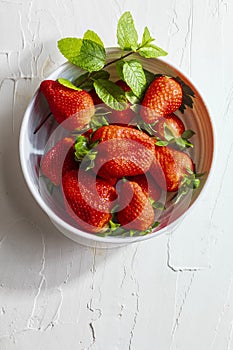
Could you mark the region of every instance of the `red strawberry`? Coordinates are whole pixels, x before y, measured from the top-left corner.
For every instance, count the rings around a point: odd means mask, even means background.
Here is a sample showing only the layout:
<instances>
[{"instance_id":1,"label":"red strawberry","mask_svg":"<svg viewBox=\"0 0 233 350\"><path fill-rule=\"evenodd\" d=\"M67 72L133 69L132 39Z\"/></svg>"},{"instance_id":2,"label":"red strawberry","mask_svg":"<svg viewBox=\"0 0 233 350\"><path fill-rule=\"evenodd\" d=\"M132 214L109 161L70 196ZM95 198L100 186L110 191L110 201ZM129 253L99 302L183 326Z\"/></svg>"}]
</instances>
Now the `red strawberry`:
<instances>
[{"instance_id":1,"label":"red strawberry","mask_svg":"<svg viewBox=\"0 0 233 350\"><path fill-rule=\"evenodd\" d=\"M148 198L148 195L145 195L140 186L135 182L131 182L127 181L122 185L119 200L119 205L120 211L117 212L117 219L120 224L126 229L134 229L138 230L143 231L149 228L153 224L154 220L154 211L152 206Z\"/></svg>"},{"instance_id":2,"label":"red strawberry","mask_svg":"<svg viewBox=\"0 0 233 350\"><path fill-rule=\"evenodd\" d=\"M148 173L144 174L138 175L135 176L129 177L127 179L132 182L136 182L141 188L143 192L146 196L151 198L155 201L158 201L161 195L161 188L157 185L152 176Z\"/></svg>"},{"instance_id":3,"label":"red strawberry","mask_svg":"<svg viewBox=\"0 0 233 350\"><path fill-rule=\"evenodd\" d=\"M78 223L81 228L89 232L98 232L105 227L111 218L111 211L113 203L117 196L116 191L108 182L103 179L97 178L89 172L84 172L80 170L73 170L64 174L62 181L62 187L65 205L67 213Z\"/></svg>"},{"instance_id":4,"label":"red strawberry","mask_svg":"<svg viewBox=\"0 0 233 350\"><path fill-rule=\"evenodd\" d=\"M146 92L142 101L141 115L143 120L148 123L152 123L156 121L160 117L164 117L176 111L180 107L182 103L183 93L181 85L173 78L165 76L159 76L152 82Z\"/></svg>"},{"instance_id":5,"label":"red strawberry","mask_svg":"<svg viewBox=\"0 0 233 350\"><path fill-rule=\"evenodd\" d=\"M93 170L100 176L106 179L111 178L120 178L126 176L131 176L145 173L150 167L154 157L154 141L145 133L136 129L124 126L108 125L100 128L96 131L94 133L91 140L93 143L98 141L99 143L96 147L97 153L98 151L95 161L95 166Z\"/></svg>"},{"instance_id":6,"label":"red strawberry","mask_svg":"<svg viewBox=\"0 0 233 350\"><path fill-rule=\"evenodd\" d=\"M40 90L45 97L49 105L51 111L54 117L59 124L63 123L62 124L63 127L69 130L81 129L89 123L92 116L95 110L93 101L89 93L84 90L75 90L64 86L57 81L49 80L44 80L40 86Z\"/></svg>"},{"instance_id":7,"label":"red strawberry","mask_svg":"<svg viewBox=\"0 0 233 350\"><path fill-rule=\"evenodd\" d=\"M134 111L129 107L131 107L131 103L128 103L126 109L125 109L121 111L112 110L112 112L109 116L108 114L108 119L110 123L114 123L122 125L126 125L130 123L135 116L135 115ZM119 80L114 83L123 89L122 90L125 92L127 92L131 91L131 89L123 80Z\"/></svg>"},{"instance_id":8,"label":"red strawberry","mask_svg":"<svg viewBox=\"0 0 233 350\"><path fill-rule=\"evenodd\" d=\"M41 170L44 175L49 178L51 182L55 185L60 185L63 174L70 170L74 169L78 167L77 163L74 158L74 140L70 137L66 137L61 140L45 154L43 156L41 160Z\"/></svg>"},{"instance_id":9,"label":"red strawberry","mask_svg":"<svg viewBox=\"0 0 233 350\"><path fill-rule=\"evenodd\" d=\"M189 175L190 173L194 171L194 164L192 160L187 153L177 150L167 146L155 146L155 156L154 160L150 169L150 173L154 178L159 185L161 187L169 192L178 191L180 185L185 175Z\"/></svg>"},{"instance_id":10,"label":"red strawberry","mask_svg":"<svg viewBox=\"0 0 233 350\"><path fill-rule=\"evenodd\" d=\"M181 137L184 131L185 131L185 127L184 124L179 117L174 114L172 114L167 116L159 118L159 119L154 128L156 130L158 138L165 139L164 130L165 125L171 132L175 138Z\"/></svg>"}]
</instances>

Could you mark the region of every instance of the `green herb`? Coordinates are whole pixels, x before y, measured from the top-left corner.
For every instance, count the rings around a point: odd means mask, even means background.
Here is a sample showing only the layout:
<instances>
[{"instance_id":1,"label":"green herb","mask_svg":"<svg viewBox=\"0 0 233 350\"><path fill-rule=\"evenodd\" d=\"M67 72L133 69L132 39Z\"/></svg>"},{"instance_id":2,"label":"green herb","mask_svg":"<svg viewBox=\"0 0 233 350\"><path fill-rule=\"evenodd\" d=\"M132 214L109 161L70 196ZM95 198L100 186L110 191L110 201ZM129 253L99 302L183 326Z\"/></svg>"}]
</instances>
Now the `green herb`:
<instances>
[{"instance_id":1,"label":"green herb","mask_svg":"<svg viewBox=\"0 0 233 350\"><path fill-rule=\"evenodd\" d=\"M76 38L70 37L59 40L58 45L59 50L68 61L86 71L75 81L75 86L89 90L94 88L98 96L112 109L121 110L126 108L125 102L126 102L125 94L121 92L113 86L114 83L110 81L109 73L104 69L111 64L116 63L116 67L117 73L120 79L124 80L131 89L133 94L141 101L145 90L152 78L152 74L150 74L142 68L141 64L138 59L128 60L124 60L130 55L137 53L142 56L148 58L163 56L167 54L164 50L152 44L154 40L146 26L142 37L142 42L138 44L138 35L131 12L127 11L120 18L117 25L117 39L119 46L122 50L122 54L116 59L110 62L106 63L106 52L102 40L94 31L90 30L85 32L83 38ZM101 72L100 76L97 72ZM109 80L109 84L105 81Z\"/></svg>"},{"instance_id":2,"label":"green herb","mask_svg":"<svg viewBox=\"0 0 233 350\"><path fill-rule=\"evenodd\" d=\"M104 47L104 45L102 41L98 35L93 31L91 30L87 30L84 35L83 38L83 39L90 40L98 44L103 47Z\"/></svg>"},{"instance_id":3,"label":"green herb","mask_svg":"<svg viewBox=\"0 0 233 350\"><path fill-rule=\"evenodd\" d=\"M94 87L97 94L102 101L108 106L113 109L118 110L124 110L127 106L126 102L126 98L124 92L121 88L111 81L110 80L102 79L98 79L94 81Z\"/></svg>"},{"instance_id":4,"label":"green herb","mask_svg":"<svg viewBox=\"0 0 233 350\"><path fill-rule=\"evenodd\" d=\"M84 39L82 40L82 44L76 63L80 68L87 70L89 72L91 72L98 71L104 67L106 58L106 53L104 47L94 41Z\"/></svg>"},{"instance_id":5,"label":"green herb","mask_svg":"<svg viewBox=\"0 0 233 350\"><path fill-rule=\"evenodd\" d=\"M117 31L117 37L118 43L121 49L124 50L129 50L136 51L138 46L138 35L134 25L134 21L130 12L125 12L120 18L118 22Z\"/></svg>"},{"instance_id":6,"label":"green herb","mask_svg":"<svg viewBox=\"0 0 233 350\"><path fill-rule=\"evenodd\" d=\"M131 89L134 94L140 99L142 96L145 90L146 86L146 79L141 63L140 63L136 60L129 60L131 61L126 61L123 66L123 72L124 80Z\"/></svg>"}]
</instances>

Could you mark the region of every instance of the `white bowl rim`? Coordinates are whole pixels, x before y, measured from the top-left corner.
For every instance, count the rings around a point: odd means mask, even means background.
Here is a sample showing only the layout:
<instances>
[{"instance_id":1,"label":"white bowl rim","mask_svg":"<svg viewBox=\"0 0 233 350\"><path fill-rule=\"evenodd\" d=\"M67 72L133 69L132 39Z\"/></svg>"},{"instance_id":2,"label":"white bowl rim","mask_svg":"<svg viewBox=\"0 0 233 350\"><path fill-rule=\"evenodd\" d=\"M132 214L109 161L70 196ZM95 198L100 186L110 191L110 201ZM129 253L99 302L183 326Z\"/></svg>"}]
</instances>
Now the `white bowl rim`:
<instances>
[{"instance_id":1,"label":"white bowl rim","mask_svg":"<svg viewBox=\"0 0 233 350\"><path fill-rule=\"evenodd\" d=\"M39 205L52 221L55 221L57 224L73 234L85 239L101 243L114 244L120 245L142 241L158 236L165 233L172 231L176 224L189 213L204 194L213 175L213 170L216 163L216 129L213 120L210 108L203 99L203 95L196 83L194 84L188 75L181 72L180 68L178 68L166 58L158 58L182 75L184 75L195 88L200 96L208 114L212 128L213 141L212 160L207 178L198 196L185 212L179 217L167 226L158 231L156 231L146 235L134 237L109 236L103 237L96 234L85 232L78 229L67 223L54 213L51 209L43 200L33 183L27 171L26 160L23 156L24 154L24 141L30 115L30 110L35 100L38 90L36 90L30 102L27 107L21 124L19 140L19 150L21 167L26 182L33 197ZM51 79L59 74L59 71L64 71L67 66L72 65L67 60L51 73L46 79ZM108 51L119 49L115 47L108 47Z\"/></svg>"}]
</instances>

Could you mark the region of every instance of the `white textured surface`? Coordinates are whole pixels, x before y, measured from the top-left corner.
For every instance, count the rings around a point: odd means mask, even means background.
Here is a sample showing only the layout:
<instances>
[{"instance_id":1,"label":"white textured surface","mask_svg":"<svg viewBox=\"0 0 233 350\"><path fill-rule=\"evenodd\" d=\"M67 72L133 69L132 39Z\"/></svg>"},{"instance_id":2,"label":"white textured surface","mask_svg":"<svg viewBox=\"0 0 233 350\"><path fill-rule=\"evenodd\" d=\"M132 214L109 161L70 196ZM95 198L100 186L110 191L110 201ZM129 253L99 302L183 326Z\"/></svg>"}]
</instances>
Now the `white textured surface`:
<instances>
[{"instance_id":1,"label":"white textured surface","mask_svg":"<svg viewBox=\"0 0 233 350\"><path fill-rule=\"evenodd\" d=\"M229 0L149 0L140 1L106 0L81 1L77 0L57 1L53 0L6 0L0 2L0 169L0 350L61 350L66 349L89 350L152 350L233 350L233 216L231 212L233 197L232 185L233 163L233 46L232 41L233 21L233 2ZM59 234L31 197L21 174L18 153L18 140L20 124L26 107L39 83L64 61L56 47L57 40L66 36L82 36L86 29L93 29L100 35L107 47L116 45L116 26L118 18L126 10L132 11L139 33L146 24L157 39L157 43L169 52L169 60L178 66L189 75L200 90L212 113L218 137L217 167L207 191L196 207L173 234L116 250L96 250L79 246Z\"/></svg>"}]
</instances>

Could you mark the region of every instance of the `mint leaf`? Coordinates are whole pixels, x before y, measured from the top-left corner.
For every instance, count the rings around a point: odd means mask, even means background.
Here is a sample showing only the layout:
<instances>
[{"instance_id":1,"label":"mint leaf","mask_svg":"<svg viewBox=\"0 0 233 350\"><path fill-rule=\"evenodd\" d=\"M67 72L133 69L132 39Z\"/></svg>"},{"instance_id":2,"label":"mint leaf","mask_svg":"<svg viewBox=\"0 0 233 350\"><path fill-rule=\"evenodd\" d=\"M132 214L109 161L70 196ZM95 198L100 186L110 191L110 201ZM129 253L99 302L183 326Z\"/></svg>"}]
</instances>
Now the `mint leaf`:
<instances>
[{"instance_id":1,"label":"mint leaf","mask_svg":"<svg viewBox=\"0 0 233 350\"><path fill-rule=\"evenodd\" d=\"M93 80L91 77L91 74L88 72L79 76L75 81L75 85L83 89L87 90L91 90L93 87ZM109 79L110 75L109 72L108 72L104 70L101 70L93 73L92 76L96 79L102 78L103 79Z\"/></svg>"},{"instance_id":2,"label":"mint leaf","mask_svg":"<svg viewBox=\"0 0 233 350\"><path fill-rule=\"evenodd\" d=\"M93 31L91 30L87 30L84 35L83 38L83 39L88 40L90 40L102 46L103 48L104 46L104 45L102 41L98 35Z\"/></svg>"},{"instance_id":3,"label":"mint leaf","mask_svg":"<svg viewBox=\"0 0 233 350\"><path fill-rule=\"evenodd\" d=\"M125 92L125 95L128 101L132 104L139 104L140 102L140 100L134 95L132 91L129 91Z\"/></svg>"},{"instance_id":4,"label":"mint leaf","mask_svg":"<svg viewBox=\"0 0 233 350\"><path fill-rule=\"evenodd\" d=\"M141 63L136 60L130 60L125 62L123 68L123 72L124 80L131 89L134 94L140 99L146 87L146 78Z\"/></svg>"},{"instance_id":5,"label":"mint leaf","mask_svg":"<svg viewBox=\"0 0 233 350\"><path fill-rule=\"evenodd\" d=\"M127 107L125 95L123 90L118 86L116 84L109 80L103 79L99 79L94 81L94 87L97 94L102 101L111 108L117 110L123 110Z\"/></svg>"},{"instance_id":6,"label":"mint leaf","mask_svg":"<svg viewBox=\"0 0 233 350\"><path fill-rule=\"evenodd\" d=\"M155 74L145 69L144 68L144 73L146 78L147 86L149 86L155 78Z\"/></svg>"},{"instance_id":7,"label":"mint leaf","mask_svg":"<svg viewBox=\"0 0 233 350\"><path fill-rule=\"evenodd\" d=\"M83 89L89 90L92 89L93 85L93 81L90 80L90 73L88 72L86 73L85 73L81 75L75 80L74 84L79 87Z\"/></svg>"},{"instance_id":8,"label":"mint leaf","mask_svg":"<svg viewBox=\"0 0 233 350\"><path fill-rule=\"evenodd\" d=\"M104 47L103 47L99 44L95 42L90 40L84 39L78 56L74 63L83 69L87 70L89 72L98 71L102 69L104 67L106 58L106 53Z\"/></svg>"},{"instance_id":9,"label":"mint leaf","mask_svg":"<svg viewBox=\"0 0 233 350\"><path fill-rule=\"evenodd\" d=\"M122 80L124 80L123 71L123 67L125 62L124 60L120 60L116 62L116 69L117 73Z\"/></svg>"},{"instance_id":10,"label":"mint leaf","mask_svg":"<svg viewBox=\"0 0 233 350\"><path fill-rule=\"evenodd\" d=\"M148 44L153 41L154 41L154 38L151 37L148 27L145 27L144 30L142 39L142 43L141 46L144 46Z\"/></svg>"},{"instance_id":11,"label":"mint leaf","mask_svg":"<svg viewBox=\"0 0 233 350\"><path fill-rule=\"evenodd\" d=\"M78 58L81 49L82 43L82 39L76 38L65 38L58 41L58 48L64 57L70 62L74 64L76 64L77 56Z\"/></svg>"},{"instance_id":12,"label":"mint leaf","mask_svg":"<svg viewBox=\"0 0 233 350\"><path fill-rule=\"evenodd\" d=\"M151 44L147 44L146 46L141 47L138 49L138 53L142 56L146 58L156 58L160 56L166 56L167 54L167 52L155 45Z\"/></svg>"},{"instance_id":13,"label":"mint leaf","mask_svg":"<svg viewBox=\"0 0 233 350\"><path fill-rule=\"evenodd\" d=\"M130 12L125 12L120 18L118 22L117 31L117 35L118 43L121 49L124 50L131 50L136 51L136 50L138 46L138 35L134 25L134 21Z\"/></svg>"},{"instance_id":14,"label":"mint leaf","mask_svg":"<svg viewBox=\"0 0 233 350\"><path fill-rule=\"evenodd\" d=\"M79 91L83 89L81 89L79 88L72 83L68 80L63 78L58 78L57 81L62 85L68 88Z\"/></svg>"}]
</instances>

